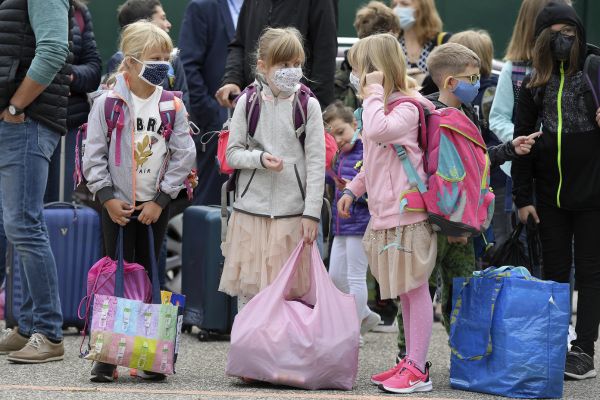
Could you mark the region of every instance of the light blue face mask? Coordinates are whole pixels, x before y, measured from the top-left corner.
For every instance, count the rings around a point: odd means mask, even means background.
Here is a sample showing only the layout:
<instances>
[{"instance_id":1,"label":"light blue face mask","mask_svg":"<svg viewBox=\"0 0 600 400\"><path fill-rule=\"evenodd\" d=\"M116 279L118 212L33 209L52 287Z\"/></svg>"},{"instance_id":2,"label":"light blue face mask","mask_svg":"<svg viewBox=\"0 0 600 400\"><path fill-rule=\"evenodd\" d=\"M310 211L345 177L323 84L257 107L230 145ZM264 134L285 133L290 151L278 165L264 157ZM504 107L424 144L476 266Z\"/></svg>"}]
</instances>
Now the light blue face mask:
<instances>
[{"instance_id":1,"label":"light blue face mask","mask_svg":"<svg viewBox=\"0 0 600 400\"><path fill-rule=\"evenodd\" d=\"M473 84L459 80L458 86L454 89L453 94L464 104L471 104L476 97L479 91L480 87L480 83L479 79L475 84Z\"/></svg>"},{"instance_id":2,"label":"light blue face mask","mask_svg":"<svg viewBox=\"0 0 600 400\"><path fill-rule=\"evenodd\" d=\"M406 7L396 6L394 9L395 14L398 16L399 20L400 27L404 30L410 29L414 25L416 21L414 16L415 10L410 7Z\"/></svg>"}]
</instances>

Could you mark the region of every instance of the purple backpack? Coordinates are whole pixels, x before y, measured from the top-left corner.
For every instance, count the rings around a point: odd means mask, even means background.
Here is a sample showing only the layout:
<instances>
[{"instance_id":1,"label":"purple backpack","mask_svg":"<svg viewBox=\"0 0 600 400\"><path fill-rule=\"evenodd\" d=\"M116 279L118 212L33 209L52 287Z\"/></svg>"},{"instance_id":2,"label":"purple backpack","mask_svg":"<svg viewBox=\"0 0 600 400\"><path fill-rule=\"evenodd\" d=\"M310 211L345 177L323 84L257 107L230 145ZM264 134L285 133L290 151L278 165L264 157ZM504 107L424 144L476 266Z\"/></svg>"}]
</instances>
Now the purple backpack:
<instances>
[{"instance_id":1,"label":"purple backpack","mask_svg":"<svg viewBox=\"0 0 600 400\"><path fill-rule=\"evenodd\" d=\"M305 127L308 114L308 102L311 97L315 97L312 91L305 84L300 84L300 88L296 92L293 102L294 118L294 126L296 131L296 135L303 148L306 136ZM259 100L260 92L258 85L252 84L244 89L238 97L238 99L244 94L246 94L246 116L248 124L248 129L247 136L254 137L260 116L261 101ZM227 191L235 191L235 183L238 171L232 168L227 164L226 157L226 151L228 143L229 133L229 129L225 129L219 133L219 139L217 153L217 160L221 174L222 173L231 175L227 185Z\"/></svg>"},{"instance_id":2,"label":"purple backpack","mask_svg":"<svg viewBox=\"0 0 600 400\"><path fill-rule=\"evenodd\" d=\"M121 148L120 144L124 125L123 99L113 95L109 92L104 105L105 120L107 125L107 141L110 145L113 131L115 131L115 140L117 140L117 144L115 148L115 160L116 166L120 166L121 162ZM162 134L168 143L172 132L176 117L177 107L163 107L162 103L174 103L176 98L182 99L182 92L178 91L171 91L163 90L159 102L159 112L161 120ZM83 123L78 130L76 138L75 161L76 164L73 176L75 189L84 179L82 172L81 160L85 149L85 141L87 138L87 123ZM188 196L191 201L193 194L193 188L191 183L192 177L197 171L193 170L190 177L184 182Z\"/></svg>"}]
</instances>

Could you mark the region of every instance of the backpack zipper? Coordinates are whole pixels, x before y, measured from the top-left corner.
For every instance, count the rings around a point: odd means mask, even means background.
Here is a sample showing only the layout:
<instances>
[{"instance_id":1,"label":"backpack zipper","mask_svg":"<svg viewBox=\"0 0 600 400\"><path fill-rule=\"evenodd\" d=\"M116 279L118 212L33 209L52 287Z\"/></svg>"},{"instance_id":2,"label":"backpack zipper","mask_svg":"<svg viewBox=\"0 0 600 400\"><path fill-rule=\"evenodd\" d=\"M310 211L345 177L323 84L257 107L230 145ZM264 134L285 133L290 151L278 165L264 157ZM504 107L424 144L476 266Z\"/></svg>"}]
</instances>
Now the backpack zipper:
<instances>
[{"instance_id":1,"label":"backpack zipper","mask_svg":"<svg viewBox=\"0 0 600 400\"><path fill-rule=\"evenodd\" d=\"M562 150L561 148L563 123L562 118L562 95L564 87L564 82L565 78L564 71L564 63L565 62L561 61L560 68L560 82L558 94L557 105L558 125L557 142L558 149L557 156L557 160L559 176L559 183L556 197L557 205L560 209L561 205L560 200L560 195L562 188L562 184L563 178L561 160L562 162Z\"/></svg>"}]
</instances>

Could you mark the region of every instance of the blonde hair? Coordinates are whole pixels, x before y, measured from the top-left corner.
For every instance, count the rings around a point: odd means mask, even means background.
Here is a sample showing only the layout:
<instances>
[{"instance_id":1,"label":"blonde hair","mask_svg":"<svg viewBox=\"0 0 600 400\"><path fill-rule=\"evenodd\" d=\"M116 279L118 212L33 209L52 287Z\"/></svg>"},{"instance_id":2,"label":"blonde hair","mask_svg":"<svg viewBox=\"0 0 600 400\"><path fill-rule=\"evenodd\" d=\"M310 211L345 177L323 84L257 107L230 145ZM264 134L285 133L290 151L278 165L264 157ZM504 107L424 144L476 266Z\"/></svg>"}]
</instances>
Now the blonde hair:
<instances>
[{"instance_id":1,"label":"blonde hair","mask_svg":"<svg viewBox=\"0 0 600 400\"><path fill-rule=\"evenodd\" d=\"M305 54L303 46L303 39L301 34L296 28L290 27L284 28L266 28L263 32L259 39L256 54L257 61L260 60L264 61L267 68L280 63L299 60L301 64L304 64L305 58Z\"/></svg>"},{"instance_id":2,"label":"blonde hair","mask_svg":"<svg viewBox=\"0 0 600 400\"><path fill-rule=\"evenodd\" d=\"M145 54L149 51L159 49L164 52L171 53L173 49L173 42L166 32L151 22L143 21L139 21L128 25L124 28L121 34L121 38L119 48L123 55L123 60L113 75L108 79L107 84L110 86L115 83L116 75L126 71L126 57L134 57L141 61Z\"/></svg>"},{"instance_id":3,"label":"blonde hair","mask_svg":"<svg viewBox=\"0 0 600 400\"><path fill-rule=\"evenodd\" d=\"M533 54L535 42L535 24L537 16L546 5L552 1L568 4L568 1L554 0L523 0L519 12L507 50L504 59L507 61L519 62L517 61L531 61L533 58Z\"/></svg>"},{"instance_id":4,"label":"blonde hair","mask_svg":"<svg viewBox=\"0 0 600 400\"><path fill-rule=\"evenodd\" d=\"M424 45L431 40L435 39L437 34L443 31L443 24L436 7L434 0L414 0L413 3L415 6L415 23L412 29L414 30L420 44ZM395 1L391 0L391 6L395 7Z\"/></svg>"},{"instance_id":5,"label":"blonde hair","mask_svg":"<svg viewBox=\"0 0 600 400\"><path fill-rule=\"evenodd\" d=\"M471 66L480 68L481 64L480 60L476 53L463 45L456 43L447 43L436 47L427 58L427 66L433 80L439 88L442 88L448 76L453 76L462 73L467 67Z\"/></svg>"},{"instance_id":6,"label":"blonde hair","mask_svg":"<svg viewBox=\"0 0 600 400\"><path fill-rule=\"evenodd\" d=\"M384 89L384 102L387 108L388 99L393 92L399 91L407 95L411 95L411 89L415 89L417 85L415 80L407 76L406 62L404 54L398 40L391 34L386 33L384 34L377 34L361 39L351 47L348 53L348 59L353 68L360 74L359 78L361 83L361 87L364 87L366 82L366 75L375 71L379 71L383 73L384 77L383 85Z\"/></svg>"},{"instance_id":7,"label":"blonde hair","mask_svg":"<svg viewBox=\"0 0 600 400\"><path fill-rule=\"evenodd\" d=\"M400 34L401 30L398 18L392 9L379 1L371 1L357 11L354 23L354 27L357 33L359 39L378 33L391 33L397 36Z\"/></svg>"},{"instance_id":8,"label":"blonde hair","mask_svg":"<svg viewBox=\"0 0 600 400\"><path fill-rule=\"evenodd\" d=\"M493 43L491 38L487 31L483 30L469 30L461 32L455 34L450 38L449 42L463 45L476 53L480 60L480 72L483 77L489 77L492 73L492 66L494 50L493 49Z\"/></svg>"}]
</instances>

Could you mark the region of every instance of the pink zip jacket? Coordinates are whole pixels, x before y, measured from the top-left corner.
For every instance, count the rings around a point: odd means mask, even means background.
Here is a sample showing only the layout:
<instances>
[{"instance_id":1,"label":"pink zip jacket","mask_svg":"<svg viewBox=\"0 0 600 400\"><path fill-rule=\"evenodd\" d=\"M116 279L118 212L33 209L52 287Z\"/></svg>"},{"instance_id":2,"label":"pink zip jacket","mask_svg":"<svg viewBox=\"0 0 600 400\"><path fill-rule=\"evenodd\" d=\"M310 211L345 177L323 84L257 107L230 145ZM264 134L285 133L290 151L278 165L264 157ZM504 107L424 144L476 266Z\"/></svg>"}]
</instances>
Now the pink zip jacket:
<instances>
[{"instance_id":1,"label":"pink zip jacket","mask_svg":"<svg viewBox=\"0 0 600 400\"><path fill-rule=\"evenodd\" d=\"M360 197L367 192L373 230L383 230L416 223L428 219L427 212L405 210L400 214L400 199L403 193L417 189L410 186L402 164L391 144L398 144L404 146L412 164L415 168L423 181L427 181L423 166L423 153L418 144L419 114L417 109L413 104L403 103L395 106L387 115L384 111L384 92L382 84L371 84L368 88L371 94L364 102L362 118L363 122L362 138L364 146L364 169L346 186L355 196ZM415 91L417 100L430 110L435 110L435 105ZM390 103L407 96L395 91L388 99Z\"/></svg>"}]
</instances>

